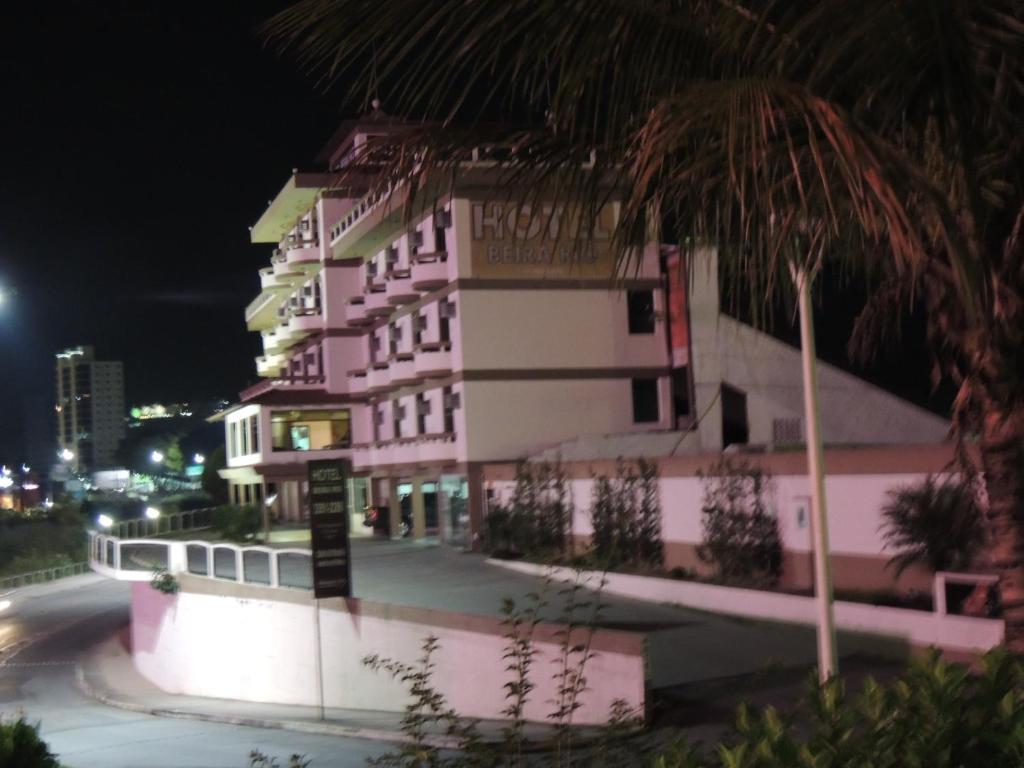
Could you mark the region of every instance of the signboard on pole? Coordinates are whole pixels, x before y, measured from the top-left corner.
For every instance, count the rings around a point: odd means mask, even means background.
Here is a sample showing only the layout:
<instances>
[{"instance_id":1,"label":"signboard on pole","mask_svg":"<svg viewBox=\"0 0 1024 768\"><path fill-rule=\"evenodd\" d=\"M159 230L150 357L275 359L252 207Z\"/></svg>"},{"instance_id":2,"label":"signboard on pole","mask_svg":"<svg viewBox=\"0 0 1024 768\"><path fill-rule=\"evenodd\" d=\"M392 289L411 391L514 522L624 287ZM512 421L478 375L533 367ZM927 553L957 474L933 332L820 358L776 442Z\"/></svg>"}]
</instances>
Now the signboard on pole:
<instances>
[{"instance_id":1,"label":"signboard on pole","mask_svg":"<svg viewBox=\"0 0 1024 768\"><path fill-rule=\"evenodd\" d=\"M308 462L309 503L314 595L316 599L332 597L351 597L351 554L349 534L349 518L347 508L347 468L345 460L316 460Z\"/></svg>"}]
</instances>

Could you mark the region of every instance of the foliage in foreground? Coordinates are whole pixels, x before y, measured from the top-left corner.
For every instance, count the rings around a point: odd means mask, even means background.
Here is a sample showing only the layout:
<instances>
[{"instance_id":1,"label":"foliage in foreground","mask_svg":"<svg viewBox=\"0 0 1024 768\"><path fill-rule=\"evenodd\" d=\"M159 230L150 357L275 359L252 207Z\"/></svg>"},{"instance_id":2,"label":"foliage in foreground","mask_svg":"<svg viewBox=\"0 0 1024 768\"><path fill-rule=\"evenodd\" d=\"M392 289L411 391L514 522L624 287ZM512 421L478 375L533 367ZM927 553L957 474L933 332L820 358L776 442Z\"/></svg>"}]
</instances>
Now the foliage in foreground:
<instances>
[{"instance_id":1,"label":"foliage in foreground","mask_svg":"<svg viewBox=\"0 0 1024 768\"><path fill-rule=\"evenodd\" d=\"M7 768L60 768L60 764L56 757L50 752L48 746L40 737L38 725L29 724L22 716L14 720L0 721L0 766Z\"/></svg>"},{"instance_id":2,"label":"foliage in foreground","mask_svg":"<svg viewBox=\"0 0 1024 768\"><path fill-rule=\"evenodd\" d=\"M820 689L814 684L804 712L789 717L770 707L758 710L742 706L738 712L734 734L712 752L700 752L681 742L652 760L654 768L903 768L1019 768L1024 762L1024 673L1021 662L1002 650L987 653L981 673L974 676L965 666L942 662L937 651L913 663L905 675L884 686L869 679L860 695L849 697L841 681L834 680Z\"/></svg>"},{"instance_id":3,"label":"foliage in foreground","mask_svg":"<svg viewBox=\"0 0 1024 768\"><path fill-rule=\"evenodd\" d=\"M595 476L591 512L593 557L606 568L614 569L624 565L657 568L663 564L664 552L661 531L661 508L657 464L641 457L635 464L621 460L617 461L615 477Z\"/></svg>"},{"instance_id":4,"label":"foliage in foreground","mask_svg":"<svg viewBox=\"0 0 1024 768\"><path fill-rule=\"evenodd\" d=\"M570 543L573 510L566 473L560 461L535 463L523 460L517 463L515 486L508 506L496 505L487 515L487 546L492 553L505 556L536 556L565 555Z\"/></svg>"},{"instance_id":5,"label":"foliage in foreground","mask_svg":"<svg viewBox=\"0 0 1024 768\"><path fill-rule=\"evenodd\" d=\"M969 480L951 479L940 480L933 475L929 475L920 483L889 491L889 498L883 509L885 546L898 552L890 561L898 575L914 564L922 564L934 572L967 569L985 541L982 512L978 502L976 485Z\"/></svg>"}]
</instances>

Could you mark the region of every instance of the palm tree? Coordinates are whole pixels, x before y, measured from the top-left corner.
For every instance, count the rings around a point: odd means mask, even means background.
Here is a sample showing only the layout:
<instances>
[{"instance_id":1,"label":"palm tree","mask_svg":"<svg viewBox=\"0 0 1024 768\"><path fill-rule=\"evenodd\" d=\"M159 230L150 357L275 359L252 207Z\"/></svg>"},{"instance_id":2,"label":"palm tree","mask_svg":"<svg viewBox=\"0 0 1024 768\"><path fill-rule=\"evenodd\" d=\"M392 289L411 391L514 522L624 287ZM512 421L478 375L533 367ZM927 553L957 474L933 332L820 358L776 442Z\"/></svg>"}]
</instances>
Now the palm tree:
<instances>
[{"instance_id":1,"label":"palm tree","mask_svg":"<svg viewBox=\"0 0 1024 768\"><path fill-rule=\"evenodd\" d=\"M633 244L660 220L690 243L715 242L727 277L746 286L752 317L761 320L775 292L788 290L790 267L812 271L831 259L873 276L878 286L857 324L853 342L861 353L880 343L891 321L915 301L925 308L936 377L950 377L959 387L953 415L963 468L979 470L986 490L987 555L998 573L1009 643L1024 653L1024 173L1024 5L1014 0L541 0L301 0L268 22L270 37L327 80L344 81L348 96L367 101L383 90L390 110L412 123L381 160L380 184L405 181L413 191L456 174L469 148L492 143L512 148L501 182L574 200L599 201L614 193L624 201L615 236L626 269Z\"/></svg>"}]
</instances>

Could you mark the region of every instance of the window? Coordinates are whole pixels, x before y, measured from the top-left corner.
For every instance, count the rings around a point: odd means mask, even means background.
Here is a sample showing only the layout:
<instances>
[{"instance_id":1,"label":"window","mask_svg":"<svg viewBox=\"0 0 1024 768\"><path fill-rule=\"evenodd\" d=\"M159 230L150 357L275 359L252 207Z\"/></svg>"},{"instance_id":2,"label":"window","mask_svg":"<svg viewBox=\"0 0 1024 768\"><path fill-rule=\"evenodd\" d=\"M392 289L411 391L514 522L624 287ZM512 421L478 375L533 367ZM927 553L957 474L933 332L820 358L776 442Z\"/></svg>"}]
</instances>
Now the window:
<instances>
[{"instance_id":1,"label":"window","mask_svg":"<svg viewBox=\"0 0 1024 768\"><path fill-rule=\"evenodd\" d=\"M249 430L250 434L249 445L251 453L259 453L259 432L258 425L259 417L257 413L249 417Z\"/></svg>"},{"instance_id":2,"label":"window","mask_svg":"<svg viewBox=\"0 0 1024 768\"><path fill-rule=\"evenodd\" d=\"M248 440L247 419L242 419L238 425L239 435L240 455L249 455Z\"/></svg>"},{"instance_id":3,"label":"window","mask_svg":"<svg viewBox=\"0 0 1024 768\"><path fill-rule=\"evenodd\" d=\"M402 437L402 424L405 414L405 410L404 406L400 405L398 401L394 401L392 404L393 424L393 436L396 440Z\"/></svg>"},{"instance_id":4,"label":"window","mask_svg":"<svg viewBox=\"0 0 1024 768\"><path fill-rule=\"evenodd\" d=\"M443 404L444 432L450 434L455 432L454 412L456 408L460 407L460 397L459 393L454 393L451 387L443 387Z\"/></svg>"},{"instance_id":5,"label":"window","mask_svg":"<svg viewBox=\"0 0 1024 768\"><path fill-rule=\"evenodd\" d=\"M423 435L427 433L427 417L431 412L430 402L426 397L424 393L419 393L416 395L417 429L418 435Z\"/></svg>"},{"instance_id":6,"label":"window","mask_svg":"<svg viewBox=\"0 0 1024 768\"><path fill-rule=\"evenodd\" d=\"M636 423L650 423L659 421L658 387L657 379L632 379L633 420Z\"/></svg>"},{"instance_id":7,"label":"window","mask_svg":"<svg viewBox=\"0 0 1024 768\"><path fill-rule=\"evenodd\" d=\"M228 454L231 458L238 456L237 439L237 422L229 422L229 431Z\"/></svg>"},{"instance_id":8,"label":"window","mask_svg":"<svg viewBox=\"0 0 1024 768\"><path fill-rule=\"evenodd\" d=\"M722 425L722 434L723 448L733 444L746 444L749 440L749 427L747 413L747 401L746 394L740 390L723 383L721 387Z\"/></svg>"},{"instance_id":9,"label":"window","mask_svg":"<svg viewBox=\"0 0 1024 768\"><path fill-rule=\"evenodd\" d=\"M652 290L628 290L627 294L628 316L628 328L630 334L651 334L655 332L654 294Z\"/></svg>"},{"instance_id":10,"label":"window","mask_svg":"<svg viewBox=\"0 0 1024 768\"><path fill-rule=\"evenodd\" d=\"M272 451L308 451L325 450L349 447L351 443L350 414L348 410L308 410L292 410L271 412Z\"/></svg>"}]
</instances>

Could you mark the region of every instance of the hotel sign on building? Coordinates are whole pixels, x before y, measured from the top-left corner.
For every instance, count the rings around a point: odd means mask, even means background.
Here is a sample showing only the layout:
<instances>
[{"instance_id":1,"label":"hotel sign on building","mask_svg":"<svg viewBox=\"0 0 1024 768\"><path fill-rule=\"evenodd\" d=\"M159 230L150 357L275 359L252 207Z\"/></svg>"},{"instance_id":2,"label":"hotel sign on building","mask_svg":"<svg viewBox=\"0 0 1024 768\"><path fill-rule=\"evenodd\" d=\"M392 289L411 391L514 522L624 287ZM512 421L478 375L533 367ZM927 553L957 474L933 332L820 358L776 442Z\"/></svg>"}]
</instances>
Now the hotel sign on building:
<instances>
[{"instance_id":1,"label":"hotel sign on building","mask_svg":"<svg viewBox=\"0 0 1024 768\"><path fill-rule=\"evenodd\" d=\"M547 204L537 207L510 201L502 202L471 202L471 272L474 277L509 278L603 279L613 277L615 264L610 242L615 220L612 205L605 205L594 216L586 215L578 208Z\"/></svg>"}]
</instances>

